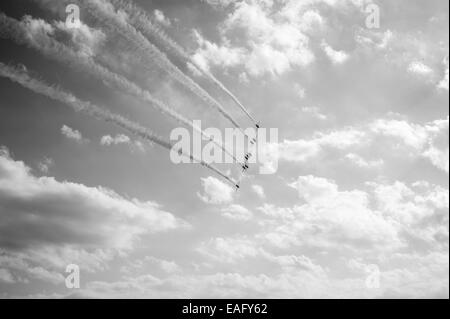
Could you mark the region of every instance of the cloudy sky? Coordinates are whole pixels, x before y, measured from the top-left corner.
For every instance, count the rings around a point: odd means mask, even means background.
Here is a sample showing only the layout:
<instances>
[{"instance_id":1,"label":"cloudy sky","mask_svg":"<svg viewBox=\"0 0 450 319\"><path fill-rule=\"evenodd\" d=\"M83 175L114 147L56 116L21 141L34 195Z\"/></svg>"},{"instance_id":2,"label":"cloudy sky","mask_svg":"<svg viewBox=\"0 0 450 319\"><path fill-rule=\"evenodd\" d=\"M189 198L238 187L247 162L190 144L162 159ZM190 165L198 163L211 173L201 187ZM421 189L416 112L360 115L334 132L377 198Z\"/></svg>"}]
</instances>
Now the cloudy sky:
<instances>
[{"instance_id":1,"label":"cloudy sky","mask_svg":"<svg viewBox=\"0 0 450 319\"><path fill-rule=\"evenodd\" d=\"M449 298L449 113L448 0L384 0L134 0L143 15L134 15L117 0L58 1L54 0L6 0L0 4L0 297L76 297L199 298L203 297L328 298ZM219 177L198 164L173 165L166 149L137 137L114 124L99 120L40 91L18 74L48 85L46 92L68 92L69 104L79 99L137 123L166 139L179 124L155 109L137 93L144 91L188 119L202 120L203 127L227 128L231 125L183 80L192 79L244 126L251 126L246 116L225 93L198 72L198 68L211 72L225 84L266 128L279 128L279 163L277 173L263 176L252 166L238 193ZM74 30L66 26L66 3L79 3L82 25ZM134 24L134 37L155 44L167 59L156 56L119 31ZM68 264L80 265L81 289L68 289L64 283ZM165 46L158 36L166 34L184 48L193 63L189 64ZM369 28L366 9L375 3L380 10L380 27ZM159 31L154 38L144 32L149 24ZM110 14L108 21L92 11L94 7ZM236 177L239 168L222 165ZM379 285L370 284L374 275L379 276ZM135 17L145 18L148 24L137 23ZM181 81L178 70L187 75Z\"/></svg>"}]
</instances>

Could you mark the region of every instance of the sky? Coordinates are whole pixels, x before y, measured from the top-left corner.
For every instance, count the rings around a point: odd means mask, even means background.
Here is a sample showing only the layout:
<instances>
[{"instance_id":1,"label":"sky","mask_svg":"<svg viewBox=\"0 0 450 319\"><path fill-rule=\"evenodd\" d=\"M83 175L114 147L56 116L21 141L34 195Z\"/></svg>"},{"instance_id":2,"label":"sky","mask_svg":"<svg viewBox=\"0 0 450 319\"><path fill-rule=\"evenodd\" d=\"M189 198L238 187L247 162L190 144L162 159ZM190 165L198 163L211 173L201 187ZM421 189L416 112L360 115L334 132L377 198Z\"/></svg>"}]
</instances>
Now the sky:
<instances>
[{"instance_id":1,"label":"sky","mask_svg":"<svg viewBox=\"0 0 450 319\"><path fill-rule=\"evenodd\" d=\"M449 1L388 0L135 0L132 9L121 0L6 0L0 6L0 298L449 298L449 83ZM173 164L168 150L135 132L151 132L167 141L173 129L183 126L166 113L177 113L190 120L202 120L202 128L230 129L231 123L215 109L219 105L245 128L254 126L233 100L206 75L211 73L233 93L264 128L278 128L278 168L271 174L262 174L254 164L243 177L239 192L214 172L198 164ZM79 5L81 26L67 28L65 7L71 3ZM66 285L67 265L80 266L80 287L72 289ZM239 165L222 164L217 167L238 179ZM379 9L379 25L372 25L375 10ZM168 48L166 43L176 43L182 52ZM155 109L154 100L161 101L162 112Z\"/></svg>"}]
</instances>

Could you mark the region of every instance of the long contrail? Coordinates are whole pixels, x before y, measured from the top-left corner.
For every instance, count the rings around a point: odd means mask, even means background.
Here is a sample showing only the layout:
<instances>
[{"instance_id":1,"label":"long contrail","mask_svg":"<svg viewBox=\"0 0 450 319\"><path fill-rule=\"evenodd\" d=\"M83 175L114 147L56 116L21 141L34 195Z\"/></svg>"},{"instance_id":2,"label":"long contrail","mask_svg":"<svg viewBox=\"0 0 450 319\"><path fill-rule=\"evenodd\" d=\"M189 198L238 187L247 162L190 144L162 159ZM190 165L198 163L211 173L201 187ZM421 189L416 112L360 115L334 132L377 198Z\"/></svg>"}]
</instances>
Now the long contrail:
<instances>
[{"instance_id":1,"label":"long contrail","mask_svg":"<svg viewBox=\"0 0 450 319\"><path fill-rule=\"evenodd\" d=\"M86 4L91 13L95 18L111 27L125 38L133 43L136 47L147 55L148 54L156 64L167 72L180 83L182 84L203 100L208 105L215 108L237 128L241 130L245 134L241 127L233 117L225 110L223 106L191 78L185 74L167 58L168 57L154 45L134 27L122 16L117 14L112 4L103 0L86 0L82 2Z\"/></svg>"},{"instance_id":2,"label":"long contrail","mask_svg":"<svg viewBox=\"0 0 450 319\"><path fill-rule=\"evenodd\" d=\"M28 33L26 24L22 22L9 17L0 12L0 37L5 37L10 38L19 44L28 46L40 52L46 56L50 57L60 62L68 64L75 68L93 76L102 81L108 83L149 104L164 114L174 119L181 124L190 127L202 135L206 139L212 142L233 158L233 160L241 164L232 153L228 151L223 144L219 143L213 138L197 127L190 121L161 101L153 97L150 92L144 90L124 77L113 72L92 60L91 58L78 54L66 46L46 34L41 32L33 35L29 32Z\"/></svg>"},{"instance_id":3,"label":"long contrail","mask_svg":"<svg viewBox=\"0 0 450 319\"><path fill-rule=\"evenodd\" d=\"M88 102L81 100L72 94L54 86L49 85L43 81L32 77L24 69L6 65L0 61L0 76L7 78L34 92L63 103L69 106L77 112L81 112L100 120L112 123L133 135L152 143L155 143L171 151L174 147L173 143L164 139L143 126L120 115L113 113L108 110ZM239 186L236 182L224 173L212 165L197 159L192 154L186 153L181 149L178 149L179 153L190 158L192 162L197 163L209 169L225 179L234 186Z\"/></svg>"},{"instance_id":4,"label":"long contrail","mask_svg":"<svg viewBox=\"0 0 450 319\"><path fill-rule=\"evenodd\" d=\"M194 67L196 71L202 74L209 79L231 98L256 126L257 122L251 115L245 107L233 93L209 71L200 66L186 51L186 50L172 39L162 30L152 22L148 15L136 6L135 4L125 0L110 0L113 4L123 10L128 14L130 23L138 30L144 34L147 38L150 38L166 50L172 53L185 62L190 64Z\"/></svg>"}]
</instances>

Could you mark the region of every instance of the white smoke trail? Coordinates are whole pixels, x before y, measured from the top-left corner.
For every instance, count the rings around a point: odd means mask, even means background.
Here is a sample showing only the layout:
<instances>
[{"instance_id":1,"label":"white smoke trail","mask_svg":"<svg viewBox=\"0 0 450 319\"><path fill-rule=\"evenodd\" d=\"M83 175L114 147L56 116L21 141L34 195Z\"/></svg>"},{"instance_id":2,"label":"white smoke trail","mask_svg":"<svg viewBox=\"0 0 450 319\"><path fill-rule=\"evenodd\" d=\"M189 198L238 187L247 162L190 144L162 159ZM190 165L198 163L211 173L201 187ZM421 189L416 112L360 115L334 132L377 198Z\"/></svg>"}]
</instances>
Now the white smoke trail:
<instances>
[{"instance_id":1,"label":"white smoke trail","mask_svg":"<svg viewBox=\"0 0 450 319\"><path fill-rule=\"evenodd\" d=\"M85 73L90 74L98 79L130 94L146 102L164 114L174 119L181 124L190 127L199 133L206 139L212 142L229 155L233 157L234 161L238 162L236 158L225 148L223 144L219 143L203 131L198 128L190 121L183 116L152 96L150 92L142 89L122 76L117 74L98 64L89 57L78 54L63 44L50 37L47 33L34 31L33 33L28 30L27 25L32 22L46 23L41 20L32 20L28 17L22 22L9 17L0 12L0 37L7 37L19 44L28 46L40 52L46 56L50 57L60 62L68 64Z\"/></svg>"},{"instance_id":2,"label":"white smoke trail","mask_svg":"<svg viewBox=\"0 0 450 319\"><path fill-rule=\"evenodd\" d=\"M104 0L86 0L82 2L88 5L91 14L97 19L111 27L125 38L134 43L137 48L151 57L152 61L167 72L180 83L189 89L211 107L215 108L237 128L242 130L241 127L233 117L224 109L222 105L192 79L186 75L166 57L167 56L145 38L142 33L132 26L122 14L117 14L111 3Z\"/></svg>"},{"instance_id":3,"label":"white smoke trail","mask_svg":"<svg viewBox=\"0 0 450 319\"><path fill-rule=\"evenodd\" d=\"M43 95L57 101L64 103L68 105L78 112L82 112L99 119L111 122L129 131L129 132L156 143L164 147L171 149L171 143L164 140L148 130L137 124L105 109L99 107L88 102L82 101L72 94L50 85L42 81L32 77L22 68L14 67L6 65L0 61L0 75L9 79L36 93Z\"/></svg>"},{"instance_id":4,"label":"white smoke trail","mask_svg":"<svg viewBox=\"0 0 450 319\"><path fill-rule=\"evenodd\" d=\"M233 93L209 71L200 66L186 51L186 50L173 40L166 33L153 23L146 13L141 10L134 4L125 0L110 0L114 5L120 8L127 13L131 24L148 38L150 38L155 41L167 51L172 53L182 60L192 65L196 71L208 78L232 99L255 125L258 123L256 121L251 115L245 107Z\"/></svg>"},{"instance_id":5,"label":"white smoke trail","mask_svg":"<svg viewBox=\"0 0 450 319\"><path fill-rule=\"evenodd\" d=\"M77 112L82 112L97 119L112 123L125 130L131 134L152 143L155 143L171 151L174 147L171 142L166 140L139 124L91 103L79 99L72 94L30 76L24 68L12 67L0 62L0 76L7 78L34 92L63 103L69 106ZM234 180L213 166L203 161L197 159L190 154L187 154L180 149L179 152L191 159L191 161L199 164L209 169L225 179L234 186L238 185Z\"/></svg>"}]
</instances>

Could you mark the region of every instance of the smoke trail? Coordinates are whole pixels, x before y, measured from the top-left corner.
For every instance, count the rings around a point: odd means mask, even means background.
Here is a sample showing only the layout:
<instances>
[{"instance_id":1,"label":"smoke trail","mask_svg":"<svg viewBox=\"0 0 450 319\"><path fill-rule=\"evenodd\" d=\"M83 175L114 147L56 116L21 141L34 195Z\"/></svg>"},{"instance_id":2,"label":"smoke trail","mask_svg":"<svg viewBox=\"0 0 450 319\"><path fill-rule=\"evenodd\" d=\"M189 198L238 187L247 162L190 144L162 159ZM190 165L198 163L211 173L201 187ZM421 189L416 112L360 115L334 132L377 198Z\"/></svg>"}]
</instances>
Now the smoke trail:
<instances>
[{"instance_id":1,"label":"smoke trail","mask_svg":"<svg viewBox=\"0 0 450 319\"><path fill-rule=\"evenodd\" d=\"M171 151L174 146L170 141L165 140L151 131L145 128L139 124L91 103L79 99L74 95L63 90L49 85L42 81L32 77L22 68L12 67L0 62L0 76L7 78L34 92L63 103L69 106L77 112L82 112L97 119L112 123L125 130L131 134L152 143L155 143ZM192 162L198 163L214 172L225 179L234 186L238 184L225 174L213 166L203 161L196 159L193 155L184 153L180 148L179 152L190 158Z\"/></svg>"},{"instance_id":2,"label":"smoke trail","mask_svg":"<svg viewBox=\"0 0 450 319\"><path fill-rule=\"evenodd\" d=\"M116 114L85 101L80 100L72 94L50 85L42 81L32 77L22 68L12 67L0 62L0 75L9 79L14 82L18 83L24 87L32 91L68 105L78 112L82 112L99 119L111 122L127 130L134 135L136 135L167 148L171 149L171 143L164 140L160 137L139 125Z\"/></svg>"},{"instance_id":3,"label":"smoke trail","mask_svg":"<svg viewBox=\"0 0 450 319\"><path fill-rule=\"evenodd\" d=\"M212 97L192 79L186 75L168 59L166 55L144 37L141 32L128 23L123 15L117 14L112 4L103 0L85 0L90 11L90 12L95 18L109 26L124 37L135 44L137 48L150 56L153 62L157 62L158 66L165 70L180 83L185 86L198 96L211 107L215 108L237 128L241 130L245 134L238 123L233 118L223 107L221 104Z\"/></svg>"},{"instance_id":4,"label":"smoke trail","mask_svg":"<svg viewBox=\"0 0 450 319\"><path fill-rule=\"evenodd\" d=\"M190 127L199 133L206 139L212 142L233 158L238 163L237 159L220 143L219 143L195 126L191 122L159 100L155 99L150 92L142 89L122 76L112 72L106 68L96 63L89 57L78 54L63 44L55 40L42 30L31 32L28 27L31 22L40 23L47 28L51 26L40 20L33 20L29 17L25 17L25 22L21 22L7 16L0 12L0 37L5 37L10 38L19 44L28 46L60 62L69 64L70 66L86 73L90 74L100 80L114 86L119 89L148 103L164 114L174 119L181 124Z\"/></svg>"},{"instance_id":5,"label":"smoke trail","mask_svg":"<svg viewBox=\"0 0 450 319\"><path fill-rule=\"evenodd\" d=\"M256 126L257 123L237 97L220 81L210 72L202 67L193 59L189 55L186 50L169 37L166 33L153 23L146 13L141 10L135 5L127 1L121 0L110 0L113 4L126 12L132 25L146 36L156 42L166 50L173 53L178 58L185 61L186 63L190 63L194 68L194 70L202 74L208 78L232 99L248 117Z\"/></svg>"}]
</instances>

